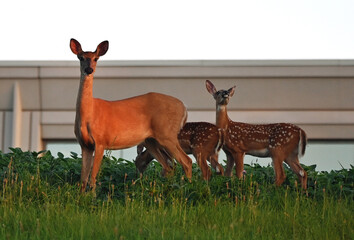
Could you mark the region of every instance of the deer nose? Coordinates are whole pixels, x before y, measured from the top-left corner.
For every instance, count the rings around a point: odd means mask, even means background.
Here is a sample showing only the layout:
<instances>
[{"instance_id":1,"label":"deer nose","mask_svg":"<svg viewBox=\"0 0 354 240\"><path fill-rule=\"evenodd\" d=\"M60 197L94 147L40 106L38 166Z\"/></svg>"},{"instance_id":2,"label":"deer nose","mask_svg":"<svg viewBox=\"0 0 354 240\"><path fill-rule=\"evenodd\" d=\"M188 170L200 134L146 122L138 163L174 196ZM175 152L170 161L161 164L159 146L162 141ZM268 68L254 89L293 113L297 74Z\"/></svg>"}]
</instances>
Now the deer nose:
<instances>
[{"instance_id":1,"label":"deer nose","mask_svg":"<svg viewBox=\"0 0 354 240\"><path fill-rule=\"evenodd\" d=\"M91 67L87 67L86 69L85 67L85 73L90 74L94 71L93 70Z\"/></svg>"}]
</instances>

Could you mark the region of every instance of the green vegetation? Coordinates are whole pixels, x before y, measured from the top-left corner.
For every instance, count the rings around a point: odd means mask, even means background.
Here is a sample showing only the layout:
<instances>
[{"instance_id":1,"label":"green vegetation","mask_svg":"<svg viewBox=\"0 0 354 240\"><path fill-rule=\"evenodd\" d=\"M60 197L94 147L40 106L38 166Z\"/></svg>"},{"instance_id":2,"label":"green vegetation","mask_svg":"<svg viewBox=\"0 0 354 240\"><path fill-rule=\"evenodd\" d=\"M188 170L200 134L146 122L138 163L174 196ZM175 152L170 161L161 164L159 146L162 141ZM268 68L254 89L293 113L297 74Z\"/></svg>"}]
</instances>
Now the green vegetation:
<instances>
[{"instance_id":1,"label":"green vegetation","mask_svg":"<svg viewBox=\"0 0 354 240\"><path fill-rule=\"evenodd\" d=\"M353 225L354 168L328 172L316 172L314 166L303 166L308 172L309 189L305 192L296 184L296 176L286 169L287 178L283 187L274 187L274 172L271 167L245 166L246 174L243 180L214 175L209 182L201 180L199 167L193 166L194 175L191 183L184 178L181 168L177 166L175 176L163 179L160 175L161 167L154 161L142 176L136 175L135 164L125 160L105 157L99 174L96 194L89 192L85 194L79 194L81 160L75 152L69 159L60 154L56 158L49 153L23 152L19 149L12 149L11 153L5 154L0 151L0 177L1 181L0 202L0 239L354 239Z\"/></svg>"}]
</instances>

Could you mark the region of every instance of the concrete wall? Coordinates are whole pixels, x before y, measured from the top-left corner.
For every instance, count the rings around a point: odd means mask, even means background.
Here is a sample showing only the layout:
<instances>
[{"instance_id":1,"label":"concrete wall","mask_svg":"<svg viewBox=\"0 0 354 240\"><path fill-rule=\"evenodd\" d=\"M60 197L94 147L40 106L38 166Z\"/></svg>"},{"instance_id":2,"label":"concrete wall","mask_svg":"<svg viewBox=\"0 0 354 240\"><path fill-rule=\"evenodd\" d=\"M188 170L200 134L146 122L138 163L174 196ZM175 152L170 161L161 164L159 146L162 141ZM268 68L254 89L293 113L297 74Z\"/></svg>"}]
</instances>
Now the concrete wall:
<instances>
[{"instance_id":1,"label":"concrete wall","mask_svg":"<svg viewBox=\"0 0 354 240\"><path fill-rule=\"evenodd\" d=\"M212 97L205 89L205 79L211 80L218 89L226 89L236 85L236 92L229 104L229 115L232 120L253 123L288 122L302 126L310 139L331 140L354 140L354 60L332 60L244 61L219 61L100 61L96 70L93 93L95 97L111 100L120 99L153 91L172 95L182 100L187 106L189 113L189 121L204 121L215 122L215 103ZM75 140L73 129L76 100L79 83L79 62L66 61L54 62L15 62L0 62L0 150L7 151L8 147L20 147L26 150L42 150L44 141L53 140Z\"/></svg>"}]
</instances>

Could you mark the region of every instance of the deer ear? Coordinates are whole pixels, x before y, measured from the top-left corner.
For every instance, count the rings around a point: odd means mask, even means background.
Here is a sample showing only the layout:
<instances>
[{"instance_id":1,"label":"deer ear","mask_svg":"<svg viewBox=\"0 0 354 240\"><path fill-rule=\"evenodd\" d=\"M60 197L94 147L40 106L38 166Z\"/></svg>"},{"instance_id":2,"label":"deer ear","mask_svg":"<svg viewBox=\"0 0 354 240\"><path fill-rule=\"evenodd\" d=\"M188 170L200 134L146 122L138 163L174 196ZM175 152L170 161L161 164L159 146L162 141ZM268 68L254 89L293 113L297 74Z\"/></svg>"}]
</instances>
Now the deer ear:
<instances>
[{"instance_id":1,"label":"deer ear","mask_svg":"<svg viewBox=\"0 0 354 240\"><path fill-rule=\"evenodd\" d=\"M207 80L206 81L206 87L208 91L211 95L214 95L217 91L215 87L211 81Z\"/></svg>"},{"instance_id":2,"label":"deer ear","mask_svg":"<svg viewBox=\"0 0 354 240\"><path fill-rule=\"evenodd\" d=\"M137 154L139 155L143 152L144 148L144 145L143 144L139 144L138 146L137 144Z\"/></svg>"},{"instance_id":3,"label":"deer ear","mask_svg":"<svg viewBox=\"0 0 354 240\"><path fill-rule=\"evenodd\" d=\"M70 47L72 52L76 55L77 55L82 52L81 44L75 39L73 37L70 41Z\"/></svg>"},{"instance_id":4,"label":"deer ear","mask_svg":"<svg viewBox=\"0 0 354 240\"><path fill-rule=\"evenodd\" d=\"M228 90L229 94L229 95L231 98L234 94L236 86L233 87Z\"/></svg>"},{"instance_id":5,"label":"deer ear","mask_svg":"<svg viewBox=\"0 0 354 240\"><path fill-rule=\"evenodd\" d=\"M96 53L99 55L97 56L101 56L105 55L108 50L109 44L109 42L108 41L104 41L102 42L101 42L98 46L96 50Z\"/></svg>"}]
</instances>

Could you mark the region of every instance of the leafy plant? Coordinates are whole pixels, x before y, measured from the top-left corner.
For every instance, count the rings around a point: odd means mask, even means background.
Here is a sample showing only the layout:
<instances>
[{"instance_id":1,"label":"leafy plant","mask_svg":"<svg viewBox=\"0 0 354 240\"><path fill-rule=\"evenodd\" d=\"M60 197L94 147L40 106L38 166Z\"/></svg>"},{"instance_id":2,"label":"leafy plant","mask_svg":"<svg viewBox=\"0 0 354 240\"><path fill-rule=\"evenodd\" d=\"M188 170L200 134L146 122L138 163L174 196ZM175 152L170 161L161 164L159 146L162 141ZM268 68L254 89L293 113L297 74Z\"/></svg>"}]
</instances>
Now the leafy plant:
<instances>
[{"instance_id":1,"label":"leafy plant","mask_svg":"<svg viewBox=\"0 0 354 240\"><path fill-rule=\"evenodd\" d=\"M109 193L111 197L124 200L127 196L131 197L148 198L152 195L157 195L161 198L176 198L176 194L191 201L201 201L211 198L241 198L246 194L261 192L265 195L273 192L274 172L271 166L263 167L258 164L252 166L245 164L245 174L243 180L214 175L208 183L200 179L200 171L197 165L193 163L193 170L194 174L191 182L185 180L181 166L176 167L174 176L164 178L160 176L161 168L160 164L154 161L148 167L144 174L140 176L137 172L133 162L113 157L104 156L97 184L97 197L105 199ZM11 168L11 174L21 180L28 175L35 176L53 186L61 186L68 184L73 186L80 184L81 159L77 154L72 152L70 157L65 157L60 152L56 158L49 151L41 152L24 152L18 148L12 148L10 153L0 153L0 177L4 178ZM346 197L353 198L354 167L328 172L316 172L316 165L302 167L308 172L308 186L307 195L316 198L321 198L323 189L336 198ZM298 189L297 178L285 164L285 169L287 178L282 188Z\"/></svg>"},{"instance_id":2,"label":"leafy plant","mask_svg":"<svg viewBox=\"0 0 354 240\"><path fill-rule=\"evenodd\" d=\"M99 173L96 194L89 192L80 195L80 181L81 159L77 153L71 153L71 157L66 157L60 153L55 157L49 152L24 152L20 149L14 147L9 154L0 152L0 239L171 239L350 239L353 235L353 168L327 172L316 172L316 166L303 166L308 173L309 189L304 192L297 184L296 176L286 167L287 181L280 187L275 187L273 167L266 167L245 165L245 174L242 180L215 175L207 182L202 179L198 165L193 165L193 177L190 181L184 178L182 167L177 166L174 175L167 178L160 177L161 167L159 163L152 162L143 175L137 174L134 163L121 159L105 156Z\"/></svg>"}]
</instances>

